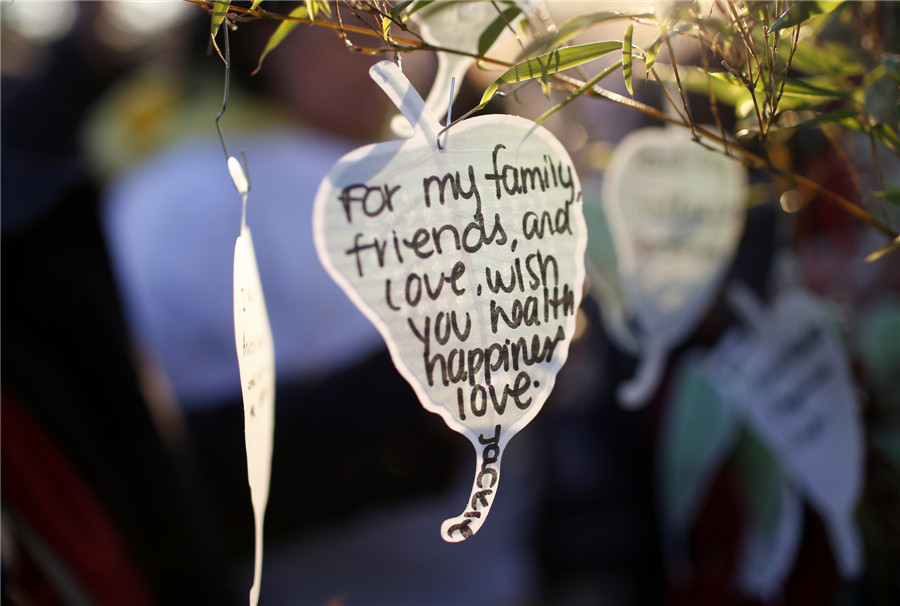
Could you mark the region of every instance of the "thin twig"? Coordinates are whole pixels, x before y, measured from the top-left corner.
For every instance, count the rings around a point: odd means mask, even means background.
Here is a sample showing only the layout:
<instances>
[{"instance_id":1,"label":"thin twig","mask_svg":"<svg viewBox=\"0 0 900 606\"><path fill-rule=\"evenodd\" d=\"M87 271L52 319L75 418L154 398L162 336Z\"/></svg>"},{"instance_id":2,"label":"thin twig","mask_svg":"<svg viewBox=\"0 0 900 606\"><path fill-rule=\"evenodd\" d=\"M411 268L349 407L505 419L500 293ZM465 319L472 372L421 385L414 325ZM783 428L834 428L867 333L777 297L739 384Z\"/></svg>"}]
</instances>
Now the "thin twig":
<instances>
[{"instance_id":1,"label":"thin twig","mask_svg":"<svg viewBox=\"0 0 900 606\"><path fill-rule=\"evenodd\" d=\"M892 229L865 210L838 193L828 189L808 178L788 170L777 167L769 160L739 146L733 146L734 152L750 165L761 168L811 190L829 202L836 205L846 212L893 239L898 236ZM585 90L583 94L600 98L631 108L657 120L684 127L687 125L650 106L646 105L603 88L597 84ZM726 140L696 124L694 132L724 147ZM583 87L584 83L559 73L550 76L568 82L572 86Z\"/></svg>"},{"instance_id":2,"label":"thin twig","mask_svg":"<svg viewBox=\"0 0 900 606\"><path fill-rule=\"evenodd\" d=\"M584 82L561 73L549 75L552 81L579 93L572 98L583 94L603 99L634 110L661 121L690 129L699 143L702 138L732 150L736 154L732 158L767 170L796 184L807 188L826 200L893 239L898 236L893 230L862 208L841 195L824 187L812 180L789 170L778 168L769 160L739 146L733 145L726 136L713 133L696 124L688 117L680 121L652 107L632 99L605 89L598 85ZM296 21L334 29L346 36L346 31L383 39L383 34L369 28L352 26L342 22L339 15L337 22L320 19L315 20L278 15L258 8L253 11L237 6L230 6L229 11L241 14L245 18L263 18ZM392 36L392 42L386 48L361 50L372 54L399 51L430 51L443 52L466 56L508 68L512 63L487 57L481 57L477 54L428 44L421 40ZM666 35L667 44L684 106L687 112L687 104L674 59L674 53ZM208 9L215 5L212 0L186 0ZM752 45L747 46L758 67L759 63ZM747 36L741 24L737 23L742 36ZM758 113L755 95L752 96ZM727 5L734 10L730 0ZM743 21L739 14L736 21ZM748 86L753 94L754 89Z\"/></svg>"},{"instance_id":3,"label":"thin twig","mask_svg":"<svg viewBox=\"0 0 900 606\"><path fill-rule=\"evenodd\" d=\"M668 28L664 26L662 30L664 41L666 45L670 59L671 64L682 103L692 134L696 137L693 121L686 95L681 82L674 53L668 33Z\"/></svg>"},{"instance_id":4,"label":"thin twig","mask_svg":"<svg viewBox=\"0 0 900 606\"><path fill-rule=\"evenodd\" d=\"M719 129L722 139L727 142L726 132L718 110L716 96L712 87L712 80L709 62L704 44L705 40L701 33L698 37L698 41L700 45L700 55L703 66L707 76L706 80L707 92L710 103L710 107L716 124ZM730 149L730 145L726 142L724 150L726 156L731 156Z\"/></svg>"}]
</instances>

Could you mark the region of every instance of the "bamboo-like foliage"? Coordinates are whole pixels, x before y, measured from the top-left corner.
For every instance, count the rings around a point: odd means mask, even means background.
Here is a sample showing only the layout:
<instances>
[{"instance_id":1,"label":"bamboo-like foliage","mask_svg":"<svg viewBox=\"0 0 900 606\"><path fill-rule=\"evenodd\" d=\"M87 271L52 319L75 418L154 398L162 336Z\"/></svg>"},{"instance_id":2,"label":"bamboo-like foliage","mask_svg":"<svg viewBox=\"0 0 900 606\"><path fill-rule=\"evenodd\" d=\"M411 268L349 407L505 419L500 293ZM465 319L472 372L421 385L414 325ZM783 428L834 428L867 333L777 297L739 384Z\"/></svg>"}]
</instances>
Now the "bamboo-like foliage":
<instances>
[{"instance_id":1,"label":"bamboo-like foliage","mask_svg":"<svg viewBox=\"0 0 900 606\"><path fill-rule=\"evenodd\" d=\"M204 7L211 15L212 36L224 22L229 27L265 18L282 21L260 57L260 65L299 22L332 28L351 52L395 55L416 52L450 53L474 57L481 67L504 70L486 89L476 111L511 87L533 80L547 92L548 106L539 123L579 97L594 97L690 130L696 142L772 175L775 184L795 199L828 201L887 236L887 243L869 256L872 261L900 247L900 225L896 205L900 205L899 177L884 168L900 159L897 104L900 99L900 55L894 53L900 33L889 29L900 12L889 3L871 2L805 1L742 2L723 0L672 3L663 10L609 11L600 3L583 3L584 12L561 23L523 19L513 28L522 6L511 1L491 0L498 16L482 31L476 53L425 42L407 20L434 0L407 0L393 4L380 0L342 0L340 11L324 0L305 0L286 12L282 6L257 0L247 9L226 1L189 0ZM790 160L791 141L814 130L842 158L857 190L851 194L835 191L805 175ZM520 55L511 61L489 56L489 48L505 29L515 29ZM659 85L670 111L661 110L633 98L637 78ZM864 184L846 146L862 137L873 179ZM610 54L620 54L622 58L593 77L580 77L571 69ZM631 41L635 26L654 28L654 41L642 49ZM714 128L695 123L691 107L704 102L715 121ZM620 39L594 40L600 24L607 33L611 24L621 24ZM623 78L629 97L600 86L605 79ZM372 42L366 45L351 41L349 33ZM681 58L685 48L692 49L692 60Z\"/></svg>"}]
</instances>

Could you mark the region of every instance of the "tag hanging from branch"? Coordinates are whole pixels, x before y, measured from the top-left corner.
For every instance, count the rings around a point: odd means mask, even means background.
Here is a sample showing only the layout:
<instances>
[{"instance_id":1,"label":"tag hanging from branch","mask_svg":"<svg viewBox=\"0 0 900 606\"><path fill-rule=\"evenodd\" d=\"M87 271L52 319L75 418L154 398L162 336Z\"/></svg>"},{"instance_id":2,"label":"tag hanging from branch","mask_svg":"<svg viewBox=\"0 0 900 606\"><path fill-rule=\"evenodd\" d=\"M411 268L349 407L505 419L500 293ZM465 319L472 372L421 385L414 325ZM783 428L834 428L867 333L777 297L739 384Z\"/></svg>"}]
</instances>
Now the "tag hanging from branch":
<instances>
[{"instance_id":1,"label":"tag hanging from branch","mask_svg":"<svg viewBox=\"0 0 900 606\"><path fill-rule=\"evenodd\" d=\"M254 516L255 540L254 574L250 594L250 606L256 606L259 599L262 566L264 518L269 492L274 425L275 381L274 345L250 229L246 224L246 208L249 183L240 163L233 155L228 160L228 168L236 188L242 196L241 230L234 247L233 286L233 304L235 339L243 403L248 479Z\"/></svg>"},{"instance_id":2,"label":"tag hanging from branch","mask_svg":"<svg viewBox=\"0 0 900 606\"><path fill-rule=\"evenodd\" d=\"M679 131L648 127L626 137L617 148L608 168L603 187L603 206L615 246L619 276L628 311L635 324L640 359L636 376L621 386L618 394L621 405L631 408L640 407L652 396L662 375L669 350L695 328L716 296L743 230L747 175L745 168L723 155L704 148Z\"/></svg>"},{"instance_id":3,"label":"tag hanging from branch","mask_svg":"<svg viewBox=\"0 0 900 606\"><path fill-rule=\"evenodd\" d=\"M362 147L341 158L321 183L314 206L314 239L320 259L331 276L381 332L397 369L414 389L424 407L471 441L477 454L474 483L463 514L443 522L440 535L448 542L459 542L475 535L487 516L498 490L501 455L511 437L533 419L547 398L566 359L584 281L583 258L587 236L582 211L580 182L566 150L548 131L530 121L512 116L480 116L454 124L444 147L438 147L439 122L398 68L385 60L369 71L413 127L412 137Z\"/></svg>"},{"instance_id":4,"label":"tag hanging from branch","mask_svg":"<svg viewBox=\"0 0 900 606\"><path fill-rule=\"evenodd\" d=\"M862 539L855 520L855 510L863 488L864 468L863 427L856 401L853 381L846 354L830 329L826 307L808 292L795 287L779 294L770 307L765 307L747 287L737 283L728 289L729 301L751 330L748 349L741 360L740 380L732 387L739 412L773 453L794 485L821 517L824 523L839 572L844 578L855 578L862 572L864 558Z\"/></svg>"}]
</instances>

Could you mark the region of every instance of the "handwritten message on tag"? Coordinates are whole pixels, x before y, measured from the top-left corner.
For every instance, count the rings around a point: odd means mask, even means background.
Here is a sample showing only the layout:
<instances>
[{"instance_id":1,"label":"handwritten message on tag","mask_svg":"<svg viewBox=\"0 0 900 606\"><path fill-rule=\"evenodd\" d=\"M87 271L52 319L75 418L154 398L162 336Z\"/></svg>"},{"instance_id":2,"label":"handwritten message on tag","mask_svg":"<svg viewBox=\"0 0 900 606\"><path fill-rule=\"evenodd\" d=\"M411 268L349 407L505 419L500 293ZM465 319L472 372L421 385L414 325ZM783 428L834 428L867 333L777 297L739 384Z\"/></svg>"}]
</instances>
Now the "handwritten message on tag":
<instances>
[{"instance_id":1,"label":"handwritten message on tag","mask_svg":"<svg viewBox=\"0 0 900 606\"><path fill-rule=\"evenodd\" d=\"M628 307L640 331L641 362L635 378L620 387L619 398L624 407L642 406L654 391L662 372L668 351L694 329L715 296L722 278L735 250L743 227L746 172L738 163L696 144L683 132L647 127L625 138L617 148L607 171L603 191L603 201L618 256L619 270Z\"/></svg>"},{"instance_id":2,"label":"handwritten message on tag","mask_svg":"<svg viewBox=\"0 0 900 606\"><path fill-rule=\"evenodd\" d=\"M254 606L258 603L262 567L264 518L269 492L274 421L275 391L274 346L250 230L242 224L242 231L235 244L233 289L234 293L234 316L235 338L244 408L245 443L248 475L255 523L255 553L254 578L250 593L250 605Z\"/></svg>"},{"instance_id":3,"label":"handwritten message on tag","mask_svg":"<svg viewBox=\"0 0 900 606\"><path fill-rule=\"evenodd\" d=\"M741 372L744 393L737 402L749 423L777 457L783 469L824 520L840 572L847 577L858 575L862 566L861 540L854 521L854 510L862 489L862 423L856 408L853 385L846 358L829 329L824 308L811 296L799 290L790 291L778 297L767 311L747 288L734 287L728 291L731 302L752 328L754 345L744 360Z\"/></svg>"},{"instance_id":4,"label":"handwritten message on tag","mask_svg":"<svg viewBox=\"0 0 900 606\"><path fill-rule=\"evenodd\" d=\"M414 388L423 406L472 441L478 455L471 496L463 514L443 522L440 535L449 543L471 537L482 525L497 493L502 453L510 438L536 415L554 386L556 374L565 361L582 292L586 230L581 209L581 188L571 161L562 145L547 131L529 121L511 116L487 116L466 120L449 130L442 150L436 144L440 125L396 66L381 61L370 72L416 130L411 138L362 147L341 159L322 182L314 205L315 244L325 268L382 333L398 370Z\"/></svg>"}]
</instances>

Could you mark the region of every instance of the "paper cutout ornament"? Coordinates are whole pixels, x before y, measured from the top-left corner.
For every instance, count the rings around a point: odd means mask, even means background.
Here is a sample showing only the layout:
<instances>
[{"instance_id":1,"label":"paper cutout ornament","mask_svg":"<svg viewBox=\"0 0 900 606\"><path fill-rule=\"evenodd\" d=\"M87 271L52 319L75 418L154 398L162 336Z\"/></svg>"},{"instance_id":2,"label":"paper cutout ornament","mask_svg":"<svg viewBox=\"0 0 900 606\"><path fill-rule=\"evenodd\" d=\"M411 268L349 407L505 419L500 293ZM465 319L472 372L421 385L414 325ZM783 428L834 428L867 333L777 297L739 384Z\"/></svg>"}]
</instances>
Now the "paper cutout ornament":
<instances>
[{"instance_id":1,"label":"paper cutout ornament","mask_svg":"<svg viewBox=\"0 0 900 606\"><path fill-rule=\"evenodd\" d=\"M642 406L653 393L662 374L668 351L694 329L713 300L737 245L743 227L746 172L741 165L690 140L689 135L676 130L647 128L632 133L618 145L605 175L602 200L616 249L619 271L627 305L639 332L641 360L635 377L620 387L618 395L622 405L631 408Z\"/></svg>"},{"instance_id":2,"label":"paper cutout ornament","mask_svg":"<svg viewBox=\"0 0 900 606\"><path fill-rule=\"evenodd\" d=\"M582 213L580 183L566 150L548 131L530 121L512 116L479 116L449 128L437 146L440 124L397 67L387 61L375 64L369 72L415 129L411 138L364 146L343 157L322 181L314 204L314 238L319 257L329 273L383 335L396 367L414 389L424 407L471 441L477 452L475 478L465 512L442 523L441 536L448 542L462 541L476 533L487 516L497 492L502 452L510 439L535 416L552 390L558 370L565 362L582 293L586 229Z\"/></svg>"},{"instance_id":3,"label":"paper cutout ornament","mask_svg":"<svg viewBox=\"0 0 900 606\"><path fill-rule=\"evenodd\" d=\"M235 158L229 157L228 168L236 187L243 197L241 232L235 243L233 279L234 329L243 402L248 479L254 516L255 537L253 582L250 591L250 606L256 606L259 599L262 565L264 516L268 499L271 471L271 462L274 426L275 374L274 345L258 269L251 233L246 224L246 204L249 185L243 171Z\"/></svg>"},{"instance_id":4,"label":"paper cutout ornament","mask_svg":"<svg viewBox=\"0 0 900 606\"><path fill-rule=\"evenodd\" d=\"M507 6L486 2L437 1L431 3L410 15L409 20L416 24L423 40L429 44L475 54L479 52L479 40L485 29L499 17L498 6L503 10ZM426 105L435 116L443 117L460 89L459 85L468 70L475 61L474 57L452 53L437 53L437 68L433 83L425 101ZM398 136L407 137L412 133L409 122L402 116L396 116L390 126ZM495 44L508 35L509 27L500 32ZM530 2L520 0L517 4L525 11ZM457 86L452 93L451 84L455 78ZM519 17L513 17L510 25L515 23Z\"/></svg>"},{"instance_id":5,"label":"paper cutout ornament","mask_svg":"<svg viewBox=\"0 0 900 606\"><path fill-rule=\"evenodd\" d=\"M737 285L729 289L729 300L752 329L752 346L741 361L739 394L735 401L749 424L778 459L785 473L823 519L840 573L849 578L858 575L862 567L862 543L854 519L854 510L862 489L863 467L863 433L847 361L837 340L831 335L824 307L810 295L800 290L788 291L780 295L769 309L764 309L750 289Z\"/></svg>"}]
</instances>

